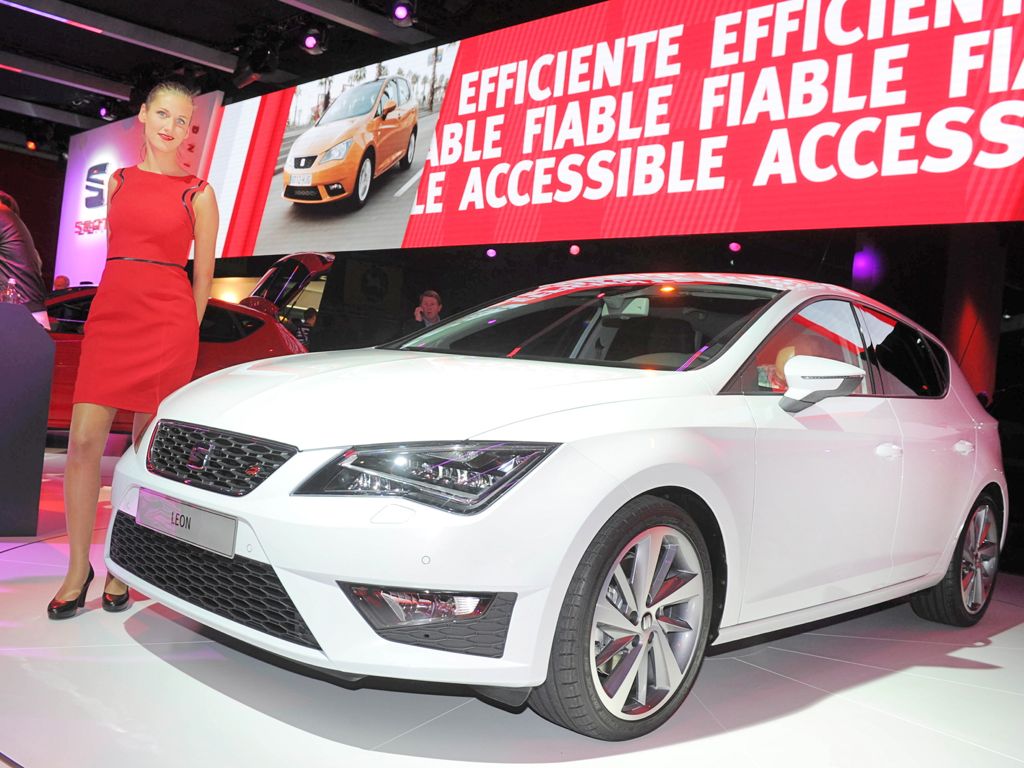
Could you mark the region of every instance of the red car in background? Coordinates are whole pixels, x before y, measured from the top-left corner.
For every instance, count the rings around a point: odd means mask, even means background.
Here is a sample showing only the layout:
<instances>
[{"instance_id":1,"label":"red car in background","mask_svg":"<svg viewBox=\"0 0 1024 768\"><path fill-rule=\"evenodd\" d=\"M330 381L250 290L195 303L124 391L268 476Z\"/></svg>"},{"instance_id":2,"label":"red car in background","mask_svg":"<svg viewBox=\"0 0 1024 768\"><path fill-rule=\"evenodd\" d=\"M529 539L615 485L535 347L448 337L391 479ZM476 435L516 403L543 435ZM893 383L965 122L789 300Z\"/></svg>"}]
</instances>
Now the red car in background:
<instances>
[{"instance_id":1,"label":"red car in background","mask_svg":"<svg viewBox=\"0 0 1024 768\"><path fill-rule=\"evenodd\" d=\"M330 254L296 253L279 259L263 276L253 294L237 304L210 298L200 329L199 355L193 379L236 364L264 358L303 353L307 350L278 318L278 312L314 278L324 274L330 267L334 257ZM45 302L51 325L51 337L55 343L55 357L48 420L49 430L68 430L70 425L74 384L77 374L84 325L97 290L96 286L77 286L51 295ZM132 414L118 410L111 430L118 432L131 432Z\"/></svg>"}]
</instances>

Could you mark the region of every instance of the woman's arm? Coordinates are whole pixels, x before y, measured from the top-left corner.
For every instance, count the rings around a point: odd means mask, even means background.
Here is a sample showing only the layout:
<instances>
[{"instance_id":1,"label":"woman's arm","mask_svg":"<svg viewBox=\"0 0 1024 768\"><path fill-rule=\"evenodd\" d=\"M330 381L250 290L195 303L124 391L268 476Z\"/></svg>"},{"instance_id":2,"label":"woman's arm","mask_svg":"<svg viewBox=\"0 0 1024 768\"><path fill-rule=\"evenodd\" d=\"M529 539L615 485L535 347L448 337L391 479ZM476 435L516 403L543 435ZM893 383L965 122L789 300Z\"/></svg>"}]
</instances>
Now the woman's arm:
<instances>
[{"instance_id":1,"label":"woman's arm","mask_svg":"<svg viewBox=\"0 0 1024 768\"><path fill-rule=\"evenodd\" d=\"M196 219L194 231L195 249L193 268L193 291L197 312L197 320L201 323L209 297L213 277L215 258L214 254L219 224L219 212L212 187L208 185L195 198L193 203Z\"/></svg>"},{"instance_id":2,"label":"woman's arm","mask_svg":"<svg viewBox=\"0 0 1024 768\"><path fill-rule=\"evenodd\" d=\"M104 227L106 231L106 243L109 248L110 231L109 220L109 207L113 198L114 194L117 190L119 186L119 182L116 176L116 172L110 174L107 180L107 191L106 202L108 213L108 217L104 223Z\"/></svg>"}]
</instances>

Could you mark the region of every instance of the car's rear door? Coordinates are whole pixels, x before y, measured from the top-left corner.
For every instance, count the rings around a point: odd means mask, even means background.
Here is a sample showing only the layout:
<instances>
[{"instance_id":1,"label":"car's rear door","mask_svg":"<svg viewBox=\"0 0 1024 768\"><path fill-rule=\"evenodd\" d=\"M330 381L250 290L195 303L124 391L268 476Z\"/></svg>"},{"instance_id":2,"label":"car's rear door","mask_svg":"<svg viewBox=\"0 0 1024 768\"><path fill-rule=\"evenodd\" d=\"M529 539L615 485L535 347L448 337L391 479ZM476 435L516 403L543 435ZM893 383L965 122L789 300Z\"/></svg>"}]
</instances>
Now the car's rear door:
<instances>
[{"instance_id":1,"label":"car's rear door","mask_svg":"<svg viewBox=\"0 0 1024 768\"><path fill-rule=\"evenodd\" d=\"M950 362L944 349L915 328L874 308L862 307L860 311L871 339L883 389L893 408L902 431L904 455L900 513L893 544L893 583L924 576L936 566L946 544L966 517L972 499L968 498L976 463L976 424L950 388Z\"/></svg>"}]
</instances>

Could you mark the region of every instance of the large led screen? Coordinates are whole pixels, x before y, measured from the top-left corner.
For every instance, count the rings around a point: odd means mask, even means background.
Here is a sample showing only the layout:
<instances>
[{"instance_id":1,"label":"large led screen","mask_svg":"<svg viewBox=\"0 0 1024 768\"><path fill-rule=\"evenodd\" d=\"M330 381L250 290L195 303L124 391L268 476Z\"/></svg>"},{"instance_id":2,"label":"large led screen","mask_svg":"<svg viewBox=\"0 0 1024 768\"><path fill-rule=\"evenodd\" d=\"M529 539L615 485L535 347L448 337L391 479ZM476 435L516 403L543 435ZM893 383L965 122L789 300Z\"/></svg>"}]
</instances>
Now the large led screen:
<instances>
[{"instance_id":1,"label":"large led screen","mask_svg":"<svg viewBox=\"0 0 1024 768\"><path fill-rule=\"evenodd\" d=\"M1003 221L1024 219L1024 16L1021 0L787 0L765 4L732 0L609 0L586 8L420 52L225 107L209 175L223 210L218 256L270 255L299 250L338 251L746 231Z\"/></svg>"}]
</instances>

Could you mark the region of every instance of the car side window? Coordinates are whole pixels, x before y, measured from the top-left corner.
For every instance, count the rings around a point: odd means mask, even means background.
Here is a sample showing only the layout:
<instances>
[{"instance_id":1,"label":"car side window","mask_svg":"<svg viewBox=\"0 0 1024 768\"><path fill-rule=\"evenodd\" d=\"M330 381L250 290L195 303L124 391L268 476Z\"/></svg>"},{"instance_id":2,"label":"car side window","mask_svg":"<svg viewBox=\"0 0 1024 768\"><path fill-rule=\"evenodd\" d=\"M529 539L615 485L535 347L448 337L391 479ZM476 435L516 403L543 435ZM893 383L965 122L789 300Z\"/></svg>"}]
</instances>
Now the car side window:
<instances>
[{"instance_id":1,"label":"car side window","mask_svg":"<svg viewBox=\"0 0 1024 768\"><path fill-rule=\"evenodd\" d=\"M377 111L382 114L384 105L389 101L394 101L399 104L398 92L398 88L394 80L389 80L385 88Z\"/></svg>"},{"instance_id":2,"label":"car side window","mask_svg":"<svg viewBox=\"0 0 1024 768\"><path fill-rule=\"evenodd\" d=\"M869 361L865 342L861 334L851 303L839 300L821 300L808 305L782 322L747 362L725 391L746 394L780 394L786 391L785 363L794 356L801 355L820 357L847 363L865 371L865 378L854 394L866 395L872 393Z\"/></svg>"},{"instance_id":3,"label":"car side window","mask_svg":"<svg viewBox=\"0 0 1024 768\"><path fill-rule=\"evenodd\" d=\"M882 388L887 396L941 397L945 394L948 384L948 364L944 351L910 326L872 308L864 307L863 312L881 378ZM936 360L936 352L941 353L942 364Z\"/></svg>"},{"instance_id":4,"label":"car side window","mask_svg":"<svg viewBox=\"0 0 1024 768\"><path fill-rule=\"evenodd\" d=\"M399 78L397 81L399 89L400 98L399 103L405 103L410 100L411 93L409 83L403 78Z\"/></svg>"},{"instance_id":5,"label":"car side window","mask_svg":"<svg viewBox=\"0 0 1024 768\"><path fill-rule=\"evenodd\" d=\"M70 300L51 306L48 310L52 332L64 334L84 334L84 326L94 297L90 295L82 298Z\"/></svg>"},{"instance_id":6,"label":"car side window","mask_svg":"<svg viewBox=\"0 0 1024 768\"><path fill-rule=\"evenodd\" d=\"M208 305L204 314L199 333L200 341L205 342L231 342L239 340L242 336L231 312L216 306Z\"/></svg>"}]
</instances>

